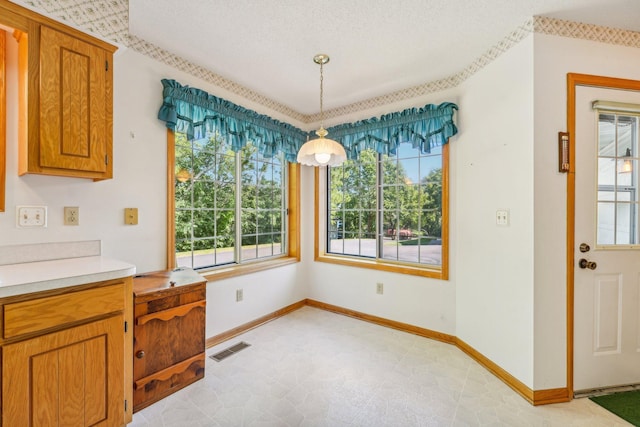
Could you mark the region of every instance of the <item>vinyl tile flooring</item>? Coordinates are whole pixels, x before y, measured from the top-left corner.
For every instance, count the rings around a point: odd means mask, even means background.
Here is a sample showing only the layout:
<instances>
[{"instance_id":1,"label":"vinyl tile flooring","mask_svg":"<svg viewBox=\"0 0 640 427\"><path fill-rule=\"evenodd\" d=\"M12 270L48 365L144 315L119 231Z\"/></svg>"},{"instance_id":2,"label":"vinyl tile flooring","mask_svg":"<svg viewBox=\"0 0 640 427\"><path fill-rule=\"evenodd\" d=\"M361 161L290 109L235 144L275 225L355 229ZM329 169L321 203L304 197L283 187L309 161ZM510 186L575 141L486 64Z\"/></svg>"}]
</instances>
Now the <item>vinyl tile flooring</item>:
<instances>
[{"instance_id":1,"label":"vinyl tile flooring","mask_svg":"<svg viewBox=\"0 0 640 427\"><path fill-rule=\"evenodd\" d=\"M219 362L206 357L205 378L136 413L129 427L156 427L313 426L348 427L463 426L630 426L626 422L585 398L565 403L534 407L485 369L454 346L311 307L304 307L207 350L207 357L244 340L249 347Z\"/></svg>"}]
</instances>

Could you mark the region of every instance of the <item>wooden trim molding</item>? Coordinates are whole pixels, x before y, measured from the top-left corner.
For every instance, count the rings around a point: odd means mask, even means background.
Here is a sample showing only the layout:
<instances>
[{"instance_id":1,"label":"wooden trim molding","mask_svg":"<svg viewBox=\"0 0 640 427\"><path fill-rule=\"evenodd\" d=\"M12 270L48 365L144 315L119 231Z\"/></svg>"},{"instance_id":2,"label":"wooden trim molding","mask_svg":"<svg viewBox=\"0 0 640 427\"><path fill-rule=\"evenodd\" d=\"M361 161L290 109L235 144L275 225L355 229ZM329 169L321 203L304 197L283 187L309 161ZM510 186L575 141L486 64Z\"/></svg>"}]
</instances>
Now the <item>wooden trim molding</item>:
<instances>
[{"instance_id":1,"label":"wooden trim molding","mask_svg":"<svg viewBox=\"0 0 640 427\"><path fill-rule=\"evenodd\" d=\"M455 337L451 335L412 325L372 315L333 305L310 299L306 299L306 305L339 314L387 327L427 338L436 340L451 344L455 343Z\"/></svg>"},{"instance_id":2,"label":"wooden trim molding","mask_svg":"<svg viewBox=\"0 0 640 427\"><path fill-rule=\"evenodd\" d=\"M305 300L302 300L281 309L260 317L254 320L222 333L206 339L206 348L209 348L233 338L239 335L264 324L297 310L301 308L305 305Z\"/></svg>"},{"instance_id":3,"label":"wooden trim molding","mask_svg":"<svg viewBox=\"0 0 640 427\"><path fill-rule=\"evenodd\" d=\"M0 212L4 212L5 210L6 167L6 37L6 31L0 29Z\"/></svg>"},{"instance_id":4,"label":"wooden trim molding","mask_svg":"<svg viewBox=\"0 0 640 427\"><path fill-rule=\"evenodd\" d=\"M301 202L300 198L301 180L301 176L300 165L296 163L289 163L288 172L288 252L289 256L295 258L300 262L301 256L301 229L300 222Z\"/></svg>"},{"instance_id":5,"label":"wooden trim molding","mask_svg":"<svg viewBox=\"0 0 640 427\"><path fill-rule=\"evenodd\" d=\"M166 259L167 269L171 270L176 268L175 245L175 172L175 133L169 129L167 129L167 209L167 238Z\"/></svg>"},{"instance_id":6,"label":"wooden trim molding","mask_svg":"<svg viewBox=\"0 0 640 427\"><path fill-rule=\"evenodd\" d=\"M568 388L560 388L534 391L489 359L463 341L455 336L368 314L311 299L305 299L225 332L217 335L206 340L206 347L209 348L224 342L250 330L290 313L303 307L308 306L361 320L431 339L454 345L488 370L533 405L543 405L570 401L571 397Z\"/></svg>"},{"instance_id":7,"label":"wooden trim molding","mask_svg":"<svg viewBox=\"0 0 640 427\"><path fill-rule=\"evenodd\" d=\"M567 385L568 395L572 397L574 392L574 315L575 311L574 290L575 266L574 262L575 234L575 170L576 146L575 141L569 145L569 156L570 168L567 174L566 228L566 310L567 344L566 353L567 375ZM567 130L572 140L576 134L576 87L581 86L596 87L625 90L640 91L640 81L575 73L567 73Z\"/></svg>"}]
</instances>

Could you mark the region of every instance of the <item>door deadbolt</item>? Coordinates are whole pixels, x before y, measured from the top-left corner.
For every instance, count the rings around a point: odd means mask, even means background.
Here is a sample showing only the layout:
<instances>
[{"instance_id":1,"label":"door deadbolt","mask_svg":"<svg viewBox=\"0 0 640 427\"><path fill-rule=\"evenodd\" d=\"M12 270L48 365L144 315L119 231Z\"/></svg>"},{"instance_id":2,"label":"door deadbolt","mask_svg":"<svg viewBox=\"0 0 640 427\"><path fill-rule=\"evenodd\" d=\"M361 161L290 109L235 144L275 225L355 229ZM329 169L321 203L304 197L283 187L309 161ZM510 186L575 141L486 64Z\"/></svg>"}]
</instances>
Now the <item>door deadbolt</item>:
<instances>
[{"instance_id":1,"label":"door deadbolt","mask_svg":"<svg viewBox=\"0 0 640 427\"><path fill-rule=\"evenodd\" d=\"M585 253L591 250L589 245L585 243L581 243L579 248L580 252Z\"/></svg>"},{"instance_id":2,"label":"door deadbolt","mask_svg":"<svg viewBox=\"0 0 640 427\"><path fill-rule=\"evenodd\" d=\"M579 260L579 267L582 269L587 269L594 270L598 267L597 266L596 262L589 261L583 258Z\"/></svg>"}]
</instances>

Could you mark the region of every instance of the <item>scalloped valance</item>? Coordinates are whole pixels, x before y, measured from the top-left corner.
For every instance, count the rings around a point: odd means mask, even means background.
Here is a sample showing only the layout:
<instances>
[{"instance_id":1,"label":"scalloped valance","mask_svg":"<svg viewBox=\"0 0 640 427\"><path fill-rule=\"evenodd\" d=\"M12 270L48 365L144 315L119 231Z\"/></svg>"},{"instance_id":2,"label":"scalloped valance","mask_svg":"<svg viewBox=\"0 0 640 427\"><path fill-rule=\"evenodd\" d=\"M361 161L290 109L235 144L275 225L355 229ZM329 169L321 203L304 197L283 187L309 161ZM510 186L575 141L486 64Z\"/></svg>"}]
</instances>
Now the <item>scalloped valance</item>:
<instances>
[{"instance_id":1,"label":"scalloped valance","mask_svg":"<svg viewBox=\"0 0 640 427\"><path fill-rule=\"evenodd\" d=\"M189 140L200 139L217 132L226 137L234 151L240 151L250 140L266 158L281 152L285 154L286 161L295 162L298 151L307 138L307 133L295 127L209 94L202 90L182 85L174 80L163 79L163 103L158 113L158 118L166 123L167 128L177 132L185 133ZM341 124L327 129L330 138L340 142L345 148L349 159L356 159L363 149L372 149L379 153L394 155L400 143L408 142L421 149L423 153L429 153L432 147L446 144L449 138L457 133L457 128L453 120L454 111L459 109L456 104L446 102L439 105L429 104L421 108L413 108L351 123Z\"/></svg>"},{"instance_id":2,"label":"scalloped valance","mask_svg":"<svg viewBox=\"0 0 640 427\"><path fill-rule=\"evenodd\" d=\"M343 124L328 128L329 137L342 143L349 159L356 159L363 149L372 149L381 154L395 155L399 143L411 142L414 148L420 148L423 153L429 153L431 148L448 143L448 139L457 133L457 128L453 120L454 110L458 110L457 104L446 102L439 105L429 104L421 108L412 108L401 111L351 123Z\"/></svg>"},{"instance_id":3,"label":"scalloped valance","mask_svg":"<svg viewBox=\"0 0 640 427\"><path fill-rule=\"evenodd\" d=\"M174 80L163 79L163 103L158 113L158 118L166 123L167 128L177 132L185 133L189 140L203 138L210 134L217 132L226 137L234 151L240 151L250 140L265 157L271 157L279 152L283 152L288 161L295 162L298 150L305 141L306 133L297 128L209 94L202 90L182 85Z\"/></svg>"}]
</instances>

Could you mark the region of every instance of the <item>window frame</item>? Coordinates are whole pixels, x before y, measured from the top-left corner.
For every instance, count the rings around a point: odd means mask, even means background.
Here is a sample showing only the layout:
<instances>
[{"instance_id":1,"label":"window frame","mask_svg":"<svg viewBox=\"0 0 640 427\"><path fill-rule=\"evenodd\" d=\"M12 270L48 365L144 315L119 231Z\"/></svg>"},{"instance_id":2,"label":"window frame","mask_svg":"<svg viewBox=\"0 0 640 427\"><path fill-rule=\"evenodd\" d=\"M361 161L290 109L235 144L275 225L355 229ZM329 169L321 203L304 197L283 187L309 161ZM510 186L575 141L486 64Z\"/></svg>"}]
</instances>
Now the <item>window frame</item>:
<instances>
[{"instance_id":1,"label":"window frame","mask_svg":"<svg viewBox=\"0 0 640 427\"><path fill-rule=\"evenodd\" d=\"M300 168L298 164L287 162L288 166L288 205L287 226L288 230L287 241L287 253L273 258L261 259L242 264L233 264L214 267L207 269L199 270L200 274L210 281L252 273L295 263L300 261ZM167 269L176 269L175 248L175 134L172 130L167 129L167 237L166 260Z\"/></svg>"},{"instance_id":2,"label":"window frame","mask_svg":"<svg viewBox=\"0 0 640 427\"><path fill-rule=\"evenodd\" d=\"M448 143L442 145L442 264L440 268L434 268L430 266L379 259L367 258L356 256L327 253L327 234L326 230L327 194L326 180L327 168L315 168L314 183L314 255L315 261L377 270L425 277L443 280L448 280L449 276L449 166L450 148Z\"/></svg>"}]
</instances>

